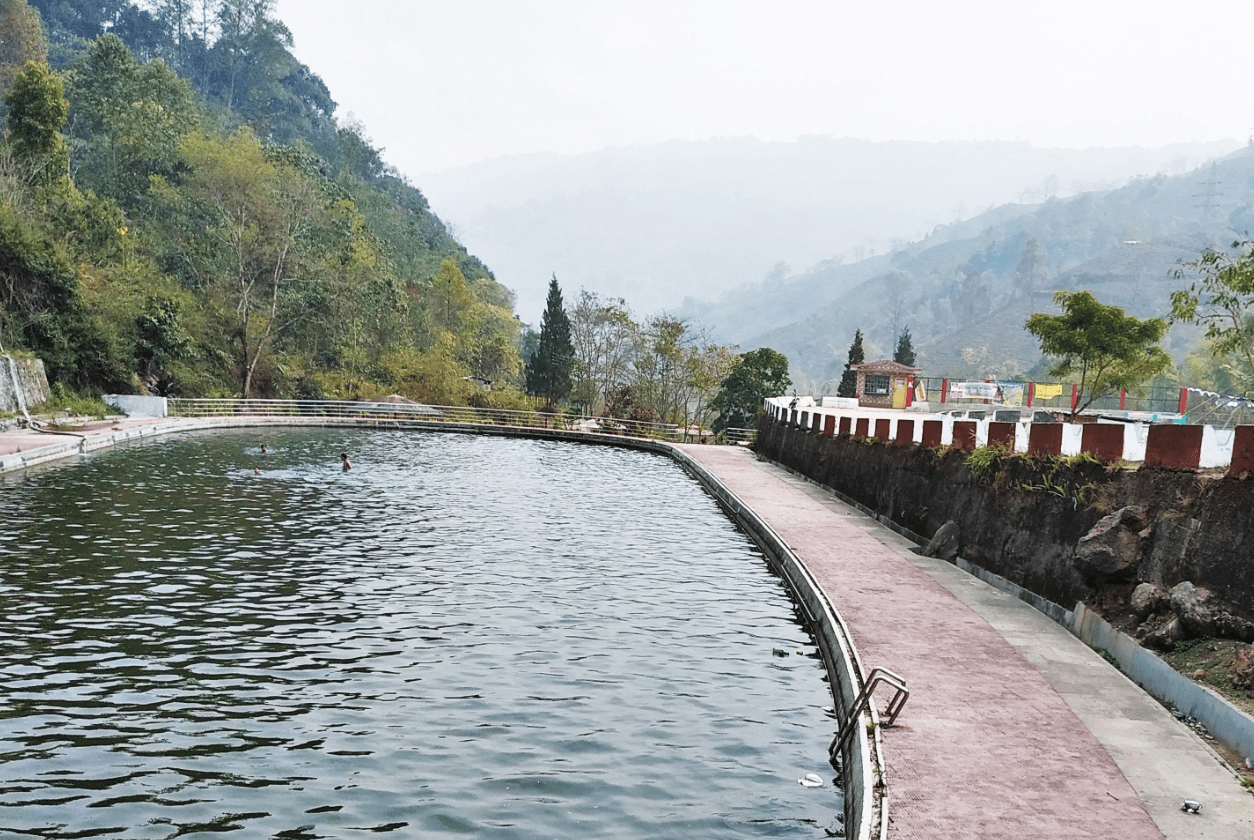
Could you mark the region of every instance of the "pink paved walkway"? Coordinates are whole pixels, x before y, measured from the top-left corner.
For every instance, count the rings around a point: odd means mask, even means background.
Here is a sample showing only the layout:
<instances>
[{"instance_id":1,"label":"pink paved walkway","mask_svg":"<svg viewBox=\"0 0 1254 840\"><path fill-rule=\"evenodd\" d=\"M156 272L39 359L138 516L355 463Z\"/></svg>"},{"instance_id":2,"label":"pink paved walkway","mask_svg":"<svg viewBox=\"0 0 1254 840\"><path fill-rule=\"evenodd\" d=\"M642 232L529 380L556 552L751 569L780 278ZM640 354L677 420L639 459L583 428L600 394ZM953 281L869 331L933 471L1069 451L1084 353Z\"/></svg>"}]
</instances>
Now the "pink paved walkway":
<instances>
[{"instance_id":1,"label":"pink paved walkway","mask_svg":"<svg viewBox=\"0 0 1254 840\"><path fill-rule=\"evenodd\" d=\"M884 666L905 677L912 694L895 727L883 730L891 838L1005 838L1014 840L1080 838L1119 840L1163 837L1135 792L1106 751L1038 671L995 630L931 578L848 517L832 511L764 469L749 451L733 447L687 446L682 447L760 515L804 561L846 621L866 668Z\"/></svg>"},{"instance_id":2,"label":"pink paved walkway","mask_svg":"<svg viewBox=\"0 0 1254 840\"><path fill-rule=\"evenodd\" d=\"M6 455L21 451L26 452L43 447L65 442L71 438L67 436L42 433L28 429L11 428L0 431L0 455ZM112 431L151 426L157 422L151 418L93 420L69 430L77 434L91 436L105 434Z\"/></svg>"}]
</instances>

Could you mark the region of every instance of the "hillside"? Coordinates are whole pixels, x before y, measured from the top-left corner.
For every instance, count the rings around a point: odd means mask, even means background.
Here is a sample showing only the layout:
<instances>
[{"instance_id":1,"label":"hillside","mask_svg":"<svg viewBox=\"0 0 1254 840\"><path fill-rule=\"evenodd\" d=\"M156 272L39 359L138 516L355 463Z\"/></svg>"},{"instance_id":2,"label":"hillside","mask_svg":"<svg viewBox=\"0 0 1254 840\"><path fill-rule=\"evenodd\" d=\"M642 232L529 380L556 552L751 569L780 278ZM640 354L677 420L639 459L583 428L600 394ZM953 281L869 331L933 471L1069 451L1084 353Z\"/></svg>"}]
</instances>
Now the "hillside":
<instances>
[{"instance_id":1,"label":"hillside","mask_svg":"<svg viewBox=\"0 0 1254 840\"><path fill-rule=\"evenodd\" d=\"M1052 311L1051 293L1057 289L1090 289L1103 302L1120 306L1137 317L1166 317L1170 293L1183 285L1171 273L1209 246L1225 246L1254 232L1254 148L1246 148L1190 173L1135 179L1124 187L1031 205L1007 205L935 233L872 261L822 268L781 283L746 286L711 302L690 302L683 311L687 316L720 326L723 336L748 348L770 346L792 359L794 373L815 388L840 374L855 329L866 334L868 358L891 356L895 327L909 327L923 367L935 375L1006 376L1025 373L1040 361L1035 340L1022 329L1025 320L1033 311ZM1199 333L1189 326L1175 326L1166 344L1178 362L1193 348Z\"/></svg>"},{"instance_id":2,"label":"hillside","mask_svg":"<svg viewBox=\"0 0 1254 840\"><path fill-rule=\"evenodd\" d=\"M625 298L637 312L678 309L686 297L711 300L732 289L767 279L773 284L813 272L819 266L854 263L924 237L938 226L973 217L988 208L1121 186L1135 175L1179 174L1236 147L1232 141L1148 150L1136 148L1078 150L1035 148L1024 142L884 143L809 136L790 143L728 138L607 149L582 155L522 155L421 176L423 186L468 245L492 264L504 282L520 290L519 310L524 320L535 321L542 305L542 287L531 280L555 273L567 289L587 288L608 296ZM722 334L722 322L707 323Z\"/></svg>"},{"instance_id":3,"label":"hillside","mask_svg":"<svg viewBox=\"0 0 1254 840\"><path fill-rule=\"evenodd\" d=\"M0 0L0 88L6 132L0 155L0 347L42 358L56 389L142 391L190 396L369 397L397 392L429 401L511 401L521 385L521 326L513 314L514 298L432 212L424 195L384 161L357 125L335 119L336 104L317 73L293 58L291 33L273 14L273 0L195 0L157 3ZM479 392L472 379L494 384L491 397Z\"/></svg>"}]
</instances>

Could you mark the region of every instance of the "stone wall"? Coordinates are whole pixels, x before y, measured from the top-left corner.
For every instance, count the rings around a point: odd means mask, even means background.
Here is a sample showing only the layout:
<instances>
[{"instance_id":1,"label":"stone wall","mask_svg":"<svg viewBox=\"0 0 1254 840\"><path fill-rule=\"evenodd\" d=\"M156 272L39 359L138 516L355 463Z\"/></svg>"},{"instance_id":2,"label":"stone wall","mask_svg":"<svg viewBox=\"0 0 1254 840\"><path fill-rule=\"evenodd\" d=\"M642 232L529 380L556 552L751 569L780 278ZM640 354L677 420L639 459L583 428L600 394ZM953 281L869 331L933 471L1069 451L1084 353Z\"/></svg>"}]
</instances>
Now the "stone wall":
<instances>
[{"instance_id":1,"label":"stone wall","mask_svg":"<svg viewBox=\"0 0 1254 840\"><path fill-rule=\"evenodd\" d=\"M952 448L900 445L848 435L830 436L797 428L763 414L754 448L762 455L838 491L926 539L951 520L957 526L956 550L962 557L1066 608L1081 600L1131 630L1130 593L1141 582L1169 589L1185 580L1214 593L1237 615L1254 622L1254 569L1250 546L1254 546L1254 482L1210 473L1149 467L1130 469L1052 457L990 457L987 449L975 457ZM1127 508L1133 511L1112 519L1118 552L1076 552L1084 536L1101 531L1100 521Z\"/></svg>"},{"instance_id":2,"label":"stone wall","mask_svg":"<svg viewBox=\"0 0 1254 840\"><path fill-rule=\"evenodd\" d=\"M19 413L23 407L29 409L48 401L50 392L42 360L36 359L15 358L7 355L0 355L0 412Z\"/></svg>"}]
</instances>

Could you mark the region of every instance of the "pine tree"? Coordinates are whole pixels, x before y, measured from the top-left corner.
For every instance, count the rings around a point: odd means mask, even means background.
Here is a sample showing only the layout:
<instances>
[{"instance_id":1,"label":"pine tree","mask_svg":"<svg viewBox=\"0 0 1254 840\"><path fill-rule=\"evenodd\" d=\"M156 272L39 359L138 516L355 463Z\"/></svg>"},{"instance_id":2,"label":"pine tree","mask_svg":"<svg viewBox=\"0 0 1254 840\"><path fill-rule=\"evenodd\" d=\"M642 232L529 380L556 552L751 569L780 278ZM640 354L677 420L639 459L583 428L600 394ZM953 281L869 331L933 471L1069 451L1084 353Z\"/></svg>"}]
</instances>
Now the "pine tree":
<instances>
[{"instance_id":1,"label":"pine tree","mask_svg":"<svg viewBox=\"0 0 1254 840\"><path fill-rule=\"evenodd\" d=\"M841 397L855 397L857 386L857 372L851 369L852 365L862 364L865 360L863 346L863 333L858 329L848 353L848 358L837 393Z\"/></svg>"},{"instance_id":2,"label":"pine tree","mask_svg":"<svg viewBox=\"0 0 1254 840\"><path fill-rule=\"evenodd\" d=\"M893 361L911 367L915 367L916 355L912 343L912 337L907 326L899 336L897 346L894 354Z\"/></svg>"},{"instance_id":3,"label":"pine tree","mask_svg":"<svg viewBox=\"0 0 1254 840\"><path fill-rule=\"evenodd\" d=\"M564 308L561 290L554 274L550 282L545 311L542 317L538 346L528 362L526 373L527 390L532 394L544 396L550 404L565 398L570 394L574 353L570 323Z\"/></svg>"}]
</instances>

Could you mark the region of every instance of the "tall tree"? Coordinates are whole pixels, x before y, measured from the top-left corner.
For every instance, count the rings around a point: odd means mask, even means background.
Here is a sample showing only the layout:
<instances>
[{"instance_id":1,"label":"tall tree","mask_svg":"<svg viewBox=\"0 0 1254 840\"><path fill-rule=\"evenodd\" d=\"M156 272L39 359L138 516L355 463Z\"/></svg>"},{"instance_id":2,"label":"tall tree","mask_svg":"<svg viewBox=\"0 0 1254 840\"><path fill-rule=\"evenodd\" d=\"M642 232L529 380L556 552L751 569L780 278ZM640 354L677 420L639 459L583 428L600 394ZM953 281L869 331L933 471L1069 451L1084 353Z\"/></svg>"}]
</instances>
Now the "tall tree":
<instances>
[{"instance_id":1,"label":"tall tree","mask_svg":"<svg viewBox=\"0 0 1254 840\"><path fill-rule=\"evenodd\" d=\"M895 362L912 367L915 366L916 358L916 354L912 344L912 338L908 327L905 327L899 336L893 358Z\"/></svg>"},{"instance_id":2,"label":"tall tree","mask_svg":"<svg viewBox=\"0 0 1254 840\"><path fill-rule=\"evenodd\" d=\"M529 393L546 397L550 404L567 397L571 390L574 349L571 337L571 325L564 307L561 290L554 273L550 281L545 310L542 317L538 347L527 363L526 383Z\"/></svg>"},{"instance_id":3,"label":"tall tree","mask_svg":"<svg viewBox=\"0 0 1254 840\"><path fill-rule=\"evenodd\" d=\"M734 346L714 344L703 337L699 342L688 348L685 360L686 377L689 388L687 403L688 415L685 419L685 425L695 424L703 428L709 419L713 400L738 359Z\"/></svg>"},{"instance_id":4,"label":"tall tree","mask_svg":"<svg viewBox=\"0 0 1254 840\"><path fill-rule=\"evenodd\" d=\"M77 185L112 198L130 212L147 193L152 174L171 177L179 163L181 138L199 125L201 108L190 85L160 59L140 65L120 38L111 33L97 38L67 73L71 134L76 144L72 160Z\"/></svg>"},{"instance_id":5,"label":"tall tree","mask_svg":"<svg viewBox=\"0 0 1254 840\"><path fill-rule=\"evenodd\" d=\"M573 346L577 365L572 397L594 413L599 411L606 396L612 388L626 384L629 380L632 360L639 337L639 327L632 319L625 301L621 298L604 300L596 293L584 289L570 313Z\"/></svg>"},{"instance_id":6,"label":"tall tree","mask_svg":"<svg viewBox=\"0 0 1254 840\"><path fill-rule=\"evenodd\" d=\"M861 364L865 361L863 345L863 333L858 329L848 352L848 359L843 372L841 381L838 388L837 395L841 397L856 397L857 373L850 368L854 365Z\"/></svg>"},{"instance_id":7,"label":"tall tree","mask_svg":"<svg viewBox=\"0 0 1254 840\"><path fill-rule=\"evenodd\" d=\"M23 0L0 0L0 94L7 92L18 72L30 61L47 64L47 48L38 13Z\"/></svg>"},{"instance_id":8,"label":"tall tree","mask_svg":"<svg viewBox=\"0 0 1254 840\"><path fill-rule=\"evenodd\" d=\"M685 355L692 341L684 320L667 314L650 317L645 323L634 364L633 398L638 418L655 421L680 423L686 420L687 412L688 380L685 368Z\"/></svg>"},{"instance_id":9,"label":"tall tree","mask_svg":"<svg viewBox=\"0 0 1254 840\"><path fill-rule=\"evenodd\" d=\"M1021 254L1021 258L1015 272L1015 284L1019 292L1023 294L1029 294L1043 286L1048 282L1049 275L1047 258L1047 254L1036 238L1032 237L1026 243Z\"/></svg>"},{"instance_id":10,"label":"tall tree","mask_svg":"<svg viewBox=\"0 0 1254 840\"><path fill-rule=\"evenodd\" d=\"M740 355L711 404L711 409L719 413L712 426L716 433L731 428L752 428L755 422L757 414L767 397L783 395L791 385L787 357L770 348L760 348Z\"/></svg>"},{"instance_id":11,"label":"tall tree","mask_svg":"<svg viewBox=\"0 0 1254 840\"><path fill-rule=\"evenodd\" d=\"M1199 275L1188 288L1172 294L1172 320L1203 324L1206 328L1205 335L1212 354L1244 393L1254 389L1254 241L1233 242L1231 254L1213 249L1206 250L1201 257L1175 272L1177 279L1185 276L1184 269L1190 269Z\"/></svg>"},{"instance_id":12,"label":"tall tree","mask_svg":"<svg viewBox=\"0 0 1254 840\"><path fill-rule=\"evenodd\" d=\"M1062 377L1078 374L1082 397L1069 415L1073 419L1100 397L1123 389L1138 387L1171 367L1171 359L1159 345L1168 328L1167 322L1161 319L1142 320L1126 315L1121 308L1102 304L1088 291L1071 292L1057 291L1053 298L1063 309L1061 316L1035 312L1026 322L1027 331L1038 338L1043 354L1056 360L1050 369L1051 375Z\"/></svg>"},{"instance_id":13,"label":"tall tree","mask_svg":"<svg viewBox=\"0 0 1254 840\"><path fill-rule=\"evenodd\" d=\"M303 314L292 291L307 277L301 254L311 242L311 230L320 220L327 203L309 180L287 165L268 160L259 141L246 129L225 140L191 134L182 143L183 156L191 169L177 186L155 177L153 192L158 201L175 210L174 218L181 220L192 214L203 220L199 231L175 227L168 231L173 243L217 305L232 339L238 343L238 369L242 397L250 398L259 364L268 353L275 338Z\"/></svg>"},{"instance_id":14,"label":"tall tree","mask_svg":"<svg viewBox=\"0 0 1254 840\"><path fill-rule=\"evenodd\" d=\"M4 100L8 107L9 145L18 161L26 167L36 182L47 187L68 176L69 149L60 131L66 120L69 107L60 78L45 65L29 60L16 76Z\"/></svg>"}]
</instances>

